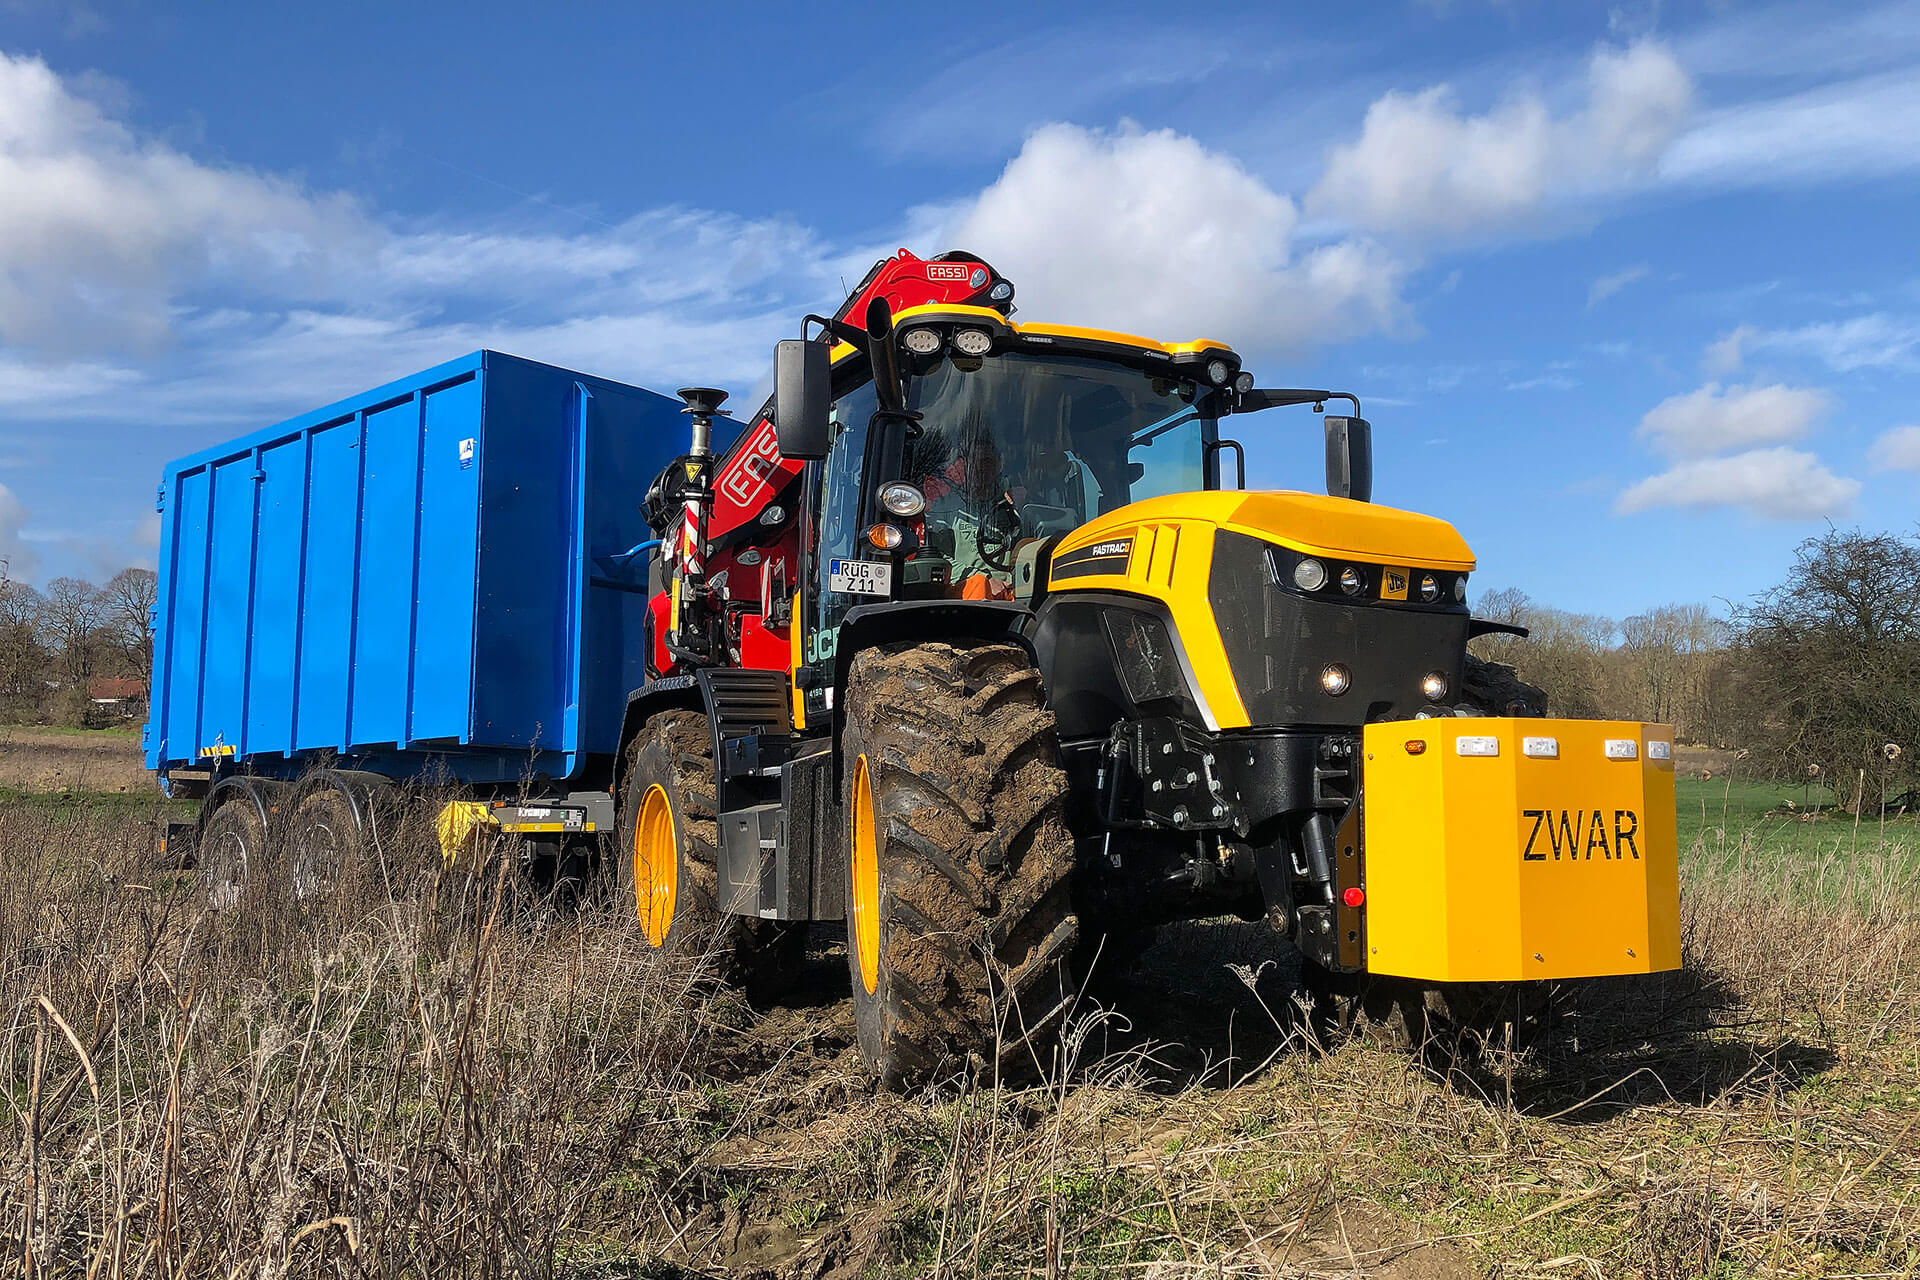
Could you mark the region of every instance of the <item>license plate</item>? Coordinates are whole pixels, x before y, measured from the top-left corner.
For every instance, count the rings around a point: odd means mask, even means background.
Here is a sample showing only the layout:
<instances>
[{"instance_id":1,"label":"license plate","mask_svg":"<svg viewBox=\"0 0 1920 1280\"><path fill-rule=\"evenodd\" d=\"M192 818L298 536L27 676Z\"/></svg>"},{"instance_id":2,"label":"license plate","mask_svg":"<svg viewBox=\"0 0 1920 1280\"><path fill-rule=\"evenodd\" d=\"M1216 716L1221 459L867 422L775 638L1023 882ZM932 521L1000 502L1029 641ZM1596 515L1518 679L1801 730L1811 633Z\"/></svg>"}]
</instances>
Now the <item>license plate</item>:
<instances>
[{"instance_id":1,"label":"license plate","mask_svg":"<svg viewBox=\"0 0 1920 1280\"><path fill-rule=\"evenodd\" d=\"M829 565L829 590L839 593L886 597L891 595L892 563L880 561L831 559Z\"/></svg>"}]
</instances>

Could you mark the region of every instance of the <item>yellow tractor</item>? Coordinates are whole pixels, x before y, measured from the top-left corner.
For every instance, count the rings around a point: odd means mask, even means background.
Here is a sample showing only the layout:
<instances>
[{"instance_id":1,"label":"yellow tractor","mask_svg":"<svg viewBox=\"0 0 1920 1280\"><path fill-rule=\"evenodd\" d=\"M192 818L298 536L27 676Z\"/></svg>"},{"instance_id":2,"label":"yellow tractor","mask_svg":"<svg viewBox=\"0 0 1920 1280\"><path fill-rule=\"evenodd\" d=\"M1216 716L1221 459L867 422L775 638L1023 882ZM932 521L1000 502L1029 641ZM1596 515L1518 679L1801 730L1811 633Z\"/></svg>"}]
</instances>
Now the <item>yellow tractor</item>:
<instances>
[{"instance_id":1,"label":"yellow tractor","mask_svg":"<svg viewBox=\"0 0 1920 1280\"><path fill-rule=\"evenodd\" d=\"M835 317L809 317L801 338L777 346L774 395L725 456L705 449L713 395L689 393L697 446L661 482L654 676L628 703L618 862L656 943L716 932L745 979L791 963L799 921L843 921L862 1056L893 1087L1018 1059L1044 1063L1090 960L1117 966L1160 923L1229 914L1267 921L1299 948L1309 989L1426 1015L1492 991L1515 1009L1551 981L1666 970L1680 963L1671 729L1664 725L1545 718L1536 692L1466 655L1469 638L1495 628L1469 614L1473 551L1448 522L1371 502L1371 428L1344 392L1260 389L1230 347L1012 320L1012 286L971 254L921 260L883 262ZM1339 402L1351 412L1320 417L1328 493L1246 491L1232 426L1258 411Z\"/></svg>"}]
</instances>

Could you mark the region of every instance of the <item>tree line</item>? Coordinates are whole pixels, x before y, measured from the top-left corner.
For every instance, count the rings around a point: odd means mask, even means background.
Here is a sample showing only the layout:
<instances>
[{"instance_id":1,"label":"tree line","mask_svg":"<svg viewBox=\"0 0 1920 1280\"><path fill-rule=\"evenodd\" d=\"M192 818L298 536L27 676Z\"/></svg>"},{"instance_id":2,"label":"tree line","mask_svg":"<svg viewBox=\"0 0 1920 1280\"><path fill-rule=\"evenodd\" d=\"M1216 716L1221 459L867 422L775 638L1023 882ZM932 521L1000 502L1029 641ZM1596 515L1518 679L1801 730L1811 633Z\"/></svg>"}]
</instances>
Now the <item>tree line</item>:
<instances>
[{"instance_id":1,"label":"tree line","mask_svg":"<svg viewBox=\"0 0 1920 1280\"><path fill-rule=\"evenodd\" d=\"M138 682L139 697L126 700L135 713L143 712L150 690L157 575L146 568L127 568L101 586L77 577L57 577L38 589L0 574L0 721L84 725L102 719L92 692L101 678Z\"/></svg>"},{"instance_id":2,"label":"tree line","mask_svg":"<svg viewBox=\"0 0 1920 1280\"><path fill-rule=\"evenodd\" d=\"M1718 612L1701 604L1671 604L1620 620L1553 609L1516 590L1492 590L1474 602L1474 616L1529 628L1528 636L1489 635L1471 642L1476 656L1513 666L1522 678L1547 690L1553 714L1671 723L1679 740L1743 753L1748 774L1825 785L1844 806L1920 799L1920 538L1831 530L1800 545L1783 581L1753 599Z\"/></svg>"},{"instance_id":3,"label":"tree line","mask_svg":"<svg viewBox=\"0 0 1920 1280\"><path fill-rule=\"evenodd\" d=\"M1682 741L1746 753L1748 773L1823 784L1843 803L1920 789L1920 537L1833 530L1802 543L1781 583L1750 601L1717 610L1699 603L1665 605L1621 620L1572 612L1537 602L1515 589L1489 591L1474 602L1474 616L1528 628L1528 636L1488 635L1471 643L1477 657L1513 666L1522 678L1548 691L1553 714L1671 723ZM89 687L99 676L139 681L143 711L151 672L156 574L129 567L101 586L73 577L56 578L39 589L0 577L0 720L81 724L100 717Z\"/></svg>"}]
</instances>

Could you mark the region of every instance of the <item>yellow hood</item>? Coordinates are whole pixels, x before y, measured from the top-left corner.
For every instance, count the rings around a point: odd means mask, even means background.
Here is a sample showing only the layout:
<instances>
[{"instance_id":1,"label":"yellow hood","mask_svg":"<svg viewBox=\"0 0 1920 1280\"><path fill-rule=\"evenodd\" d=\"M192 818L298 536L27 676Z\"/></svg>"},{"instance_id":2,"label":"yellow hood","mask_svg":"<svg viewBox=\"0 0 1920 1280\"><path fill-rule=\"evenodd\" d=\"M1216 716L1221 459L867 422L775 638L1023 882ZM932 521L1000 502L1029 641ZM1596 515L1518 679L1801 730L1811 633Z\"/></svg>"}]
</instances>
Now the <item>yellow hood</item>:
<instances>
[{"instance_id":1,"label":"yellow hood","mask_svg":"<svg viewBox=\"0 0 1920 1280\"><path fill-rule=\"evenodd\" d=\"M1143 500L1097 518L1068 535L1057 550L1060 555L1102 541L1140 525L1196 520L1318 556L1430 569L1470 572L1476 563L1469 545L1448 522L1434 517L1373 504L1301 491L1195 491Z\"/></svg>"}]
</instances>

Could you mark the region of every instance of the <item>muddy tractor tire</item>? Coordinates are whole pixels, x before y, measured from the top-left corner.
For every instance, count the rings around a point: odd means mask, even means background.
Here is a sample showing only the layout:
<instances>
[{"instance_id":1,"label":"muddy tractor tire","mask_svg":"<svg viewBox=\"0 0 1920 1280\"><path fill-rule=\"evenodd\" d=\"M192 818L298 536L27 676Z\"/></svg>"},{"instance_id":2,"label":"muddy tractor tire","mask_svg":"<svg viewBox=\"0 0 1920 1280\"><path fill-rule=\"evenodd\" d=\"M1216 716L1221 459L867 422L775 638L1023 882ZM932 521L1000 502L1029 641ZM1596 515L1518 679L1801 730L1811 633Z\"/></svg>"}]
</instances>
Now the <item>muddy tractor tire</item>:
<instances>
[{"instance_id":1,"label":"muddy tractor tire","mask_svg":"<svg viewBox=\"0 0 1920 1280\"><path fill-rule=\"evenodd\" d=\"M1539 718L1548 715L1548 697L1545 691L1519 679L1514 667L1482 660L1468 653L1464 667L1460 701L1491 716Z\"/></svg>"},{"instance_id":2,"label":"muddy tractor tire","mask_svg":"<svg viewBox=\"0 0 1920 1280\"><path fill-rule=\"evenodd\" d=\"M718 836L715 767L710 728L705 716L691 710L665 711L651 718L630 743L613 857L620 904L636 913L651 947L697 957L711 957L722 981L743 987L756 999L770 998L790 984L804 955L805 926L770 922L721 912L717 853Z\"/></svg>"},{"instance_id":3,"label":"muddy tractor tire","mask_svg":"<svg viewBox=\"0 0 1920 1280\"><path fill-rule=\"evenodd\" d=\"M1049 1070L1074 991L1069 962L1079 931L1070 895L1075 846L1066 819L1067 779L1059 764L1053 717L1044 705L1038 672L1026 651L1013 644L957 642L894 646L862 652L850 667L842 748L848 867L848 953L860 1054L884 1086L907 1089L951 1074L1024 1076Z\"/></svg>"}]
</instances>

